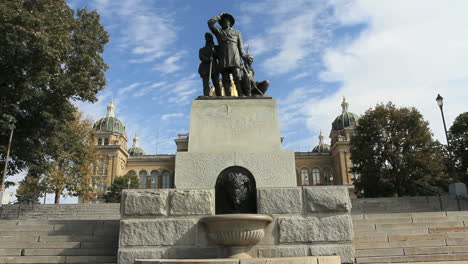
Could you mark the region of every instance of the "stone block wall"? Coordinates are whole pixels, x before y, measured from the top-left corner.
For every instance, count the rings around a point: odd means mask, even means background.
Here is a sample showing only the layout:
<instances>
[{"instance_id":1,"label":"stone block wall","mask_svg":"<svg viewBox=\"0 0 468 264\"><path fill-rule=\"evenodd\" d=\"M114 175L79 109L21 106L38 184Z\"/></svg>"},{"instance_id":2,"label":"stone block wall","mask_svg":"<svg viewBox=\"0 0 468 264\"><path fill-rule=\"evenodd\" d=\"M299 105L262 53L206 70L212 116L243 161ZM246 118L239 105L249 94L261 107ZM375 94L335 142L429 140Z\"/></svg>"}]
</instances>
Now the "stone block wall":
<instances>
[{"instance_id":1,"label":"stone block wall","mask_svg":"<svg viewBox=\"0 0 468 264\"><path fill-rule=\"evenodd\" d=\"M158 189L144 190L124 190L121 206L121 217L118 260L120 264L133 264L135 259L162 258L214 258L225 257L226 249L215 245L208 241L205 227L199 221L203 216L215 215L215 196L214 189L194 189L190 190L172 189ZM353 232L352 221L350 216L351 202L346 187L336 186L312 187L262 188L257 189L257 199L258 213L272 216L274 220L265 230L265 236L261 242L249 250L249 254L254 257L326 256L337 255L341 256L343 263L350 263L354 261Z\"/></svg>"}]
</instances>

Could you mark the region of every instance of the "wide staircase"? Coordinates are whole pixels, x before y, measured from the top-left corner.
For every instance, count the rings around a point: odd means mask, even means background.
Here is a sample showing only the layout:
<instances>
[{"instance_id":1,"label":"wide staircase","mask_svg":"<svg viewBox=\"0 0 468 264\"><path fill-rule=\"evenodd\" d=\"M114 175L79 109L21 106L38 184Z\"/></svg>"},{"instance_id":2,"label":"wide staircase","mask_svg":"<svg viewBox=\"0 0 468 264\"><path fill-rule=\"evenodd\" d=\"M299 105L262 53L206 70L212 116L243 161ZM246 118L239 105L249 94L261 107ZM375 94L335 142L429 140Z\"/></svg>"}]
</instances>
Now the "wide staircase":
<instances>
[{"instance_id":1,"label":"wide staircase","mask_svg":"<svg viewBox=\"0 0 468 264\"><path fill-rule=\"evenodd\" d=\"M437 197L397 198L363 199L353 201L353 218L355 238L356 263L385 263L468 264L468 211L464 211L467 205L465 200L456 200L445 197L441 199Z\"/></svg>"},{"instance_id":2,"label":"wide staircase","mask_svg":"<svg viewBox=\"0 0 468 264\"><path fill-rule=\"evenodd\" d=\"M78 205L60 205L10 206L2 206L0 214L0 263L117 263L116 257L118 245L119 223L120 216L118 204L97 205Z\"/></svg>"}]
</instances>

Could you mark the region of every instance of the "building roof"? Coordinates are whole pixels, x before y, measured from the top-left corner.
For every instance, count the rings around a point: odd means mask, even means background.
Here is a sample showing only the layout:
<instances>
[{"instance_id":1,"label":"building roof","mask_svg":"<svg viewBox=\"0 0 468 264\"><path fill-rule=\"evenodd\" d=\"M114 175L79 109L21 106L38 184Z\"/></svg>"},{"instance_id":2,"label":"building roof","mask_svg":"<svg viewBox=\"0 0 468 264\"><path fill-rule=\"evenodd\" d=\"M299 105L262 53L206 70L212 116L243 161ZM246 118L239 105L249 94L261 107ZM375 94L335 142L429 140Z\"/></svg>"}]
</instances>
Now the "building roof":
<instances>
[{"instance_id":1,"label":"building roof","mask_svg":"<svg viewBox=\"0 0 468 264\"><path fill-rule=\"evenodd\" d=\"M332 130L340 130L358 124L359 116L353 113L348 111L348 107L349 105L345 98L343 96L343 100L341 105L342 107L342 113L338 116L335 119L332 124Z\"/></svg>"},{"instance_id":2,"label":"building roof","mask_svg":"<svg viewBox=\"0 0 468 264\"><path fill-rule=\"evenodd\" d=\"M112 99L112 101L108 104L107 108L107 112L106 116L98 120L93 126L93 128L97 131L106 131L118 133L122 135L125 135L125 127L123 123L117 118L115 116L115 107Z\"/></svg>"}]
</instances>

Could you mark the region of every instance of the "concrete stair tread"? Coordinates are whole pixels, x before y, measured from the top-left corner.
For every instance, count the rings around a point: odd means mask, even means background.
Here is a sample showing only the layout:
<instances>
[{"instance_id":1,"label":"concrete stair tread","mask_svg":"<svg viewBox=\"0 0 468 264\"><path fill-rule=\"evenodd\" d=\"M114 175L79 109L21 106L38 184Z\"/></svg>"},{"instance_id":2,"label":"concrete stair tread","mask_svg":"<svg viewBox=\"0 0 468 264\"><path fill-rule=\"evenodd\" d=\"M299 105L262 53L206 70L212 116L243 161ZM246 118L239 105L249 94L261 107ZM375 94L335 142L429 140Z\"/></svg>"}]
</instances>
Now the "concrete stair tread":
<instances>
[{"instance_id":1,"label":"concrete stair tread","mask_svg":"<svg viewBox=\"0 0 468 264\"><path fill-rule=\"evenodd\" d=\"M40 264L71 263L77 264L86 263L99 263L106 264L117 263L116 256L15 256L13 257L0 257L0 263L18 263L27 264L25 263L32 264Z\"/></svg>"},{"instance_id":2,"label":"concrete stair tread","mask_svg":"<svg viewBox=\"0 0 468 264\"><path fill-rule=\"evenodd\" d=\"M356 260L357 264L364 263L398 263L417 262L451 261L458 261L455 263L459 263L459 261L468 261L468 254L430 254L426 255L420 255L398 256L387 256L365 257L357 257Z\"/></svg>"}]
</instances>

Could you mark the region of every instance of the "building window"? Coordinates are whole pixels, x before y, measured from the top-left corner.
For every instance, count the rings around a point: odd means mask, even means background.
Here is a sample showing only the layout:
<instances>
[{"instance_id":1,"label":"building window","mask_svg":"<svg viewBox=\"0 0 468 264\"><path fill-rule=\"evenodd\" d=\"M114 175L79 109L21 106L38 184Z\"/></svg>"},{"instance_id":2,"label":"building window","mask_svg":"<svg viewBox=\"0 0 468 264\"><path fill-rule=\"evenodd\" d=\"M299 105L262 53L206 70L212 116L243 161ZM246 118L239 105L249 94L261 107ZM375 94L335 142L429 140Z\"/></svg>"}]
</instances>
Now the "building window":
<instances>
[{"instance_id":1,"label":"building window","mask_svg":"<svg viewBox=\"0 0 468 264\"><path fill-rule=\"evenodd\" d=\"M110 138L106 137L104 139L104 145L109 145L109 139Z\"/></svg>"},{"instance_id":2,"label":"building window","mask_svg":"<svg viewBox=\"0 0 468 264\"><path fill-rule=\"evenodd\" d=\"M310 185L309 184L309 177L308 170L306 168L302 168L300 172L301 178L301 185L304 186Z\"/></svg>"},{"instance_id":3,"label":"building window","mask_svg":"<svg viewBox=\"0 0 468 264\"><path fill-rule=\"evenodd\" d=\"M102 145L102 138L98 138L98 142L97 140L98 144L98 145Z\"/></svg>"},{"instance_id":4,"label":"building window","mask_svg":"<svg viewBox=\"0 0 468 264\"><path fill-rule=\"evenodd\" d=\"M94 175L102 176L106 176L108 171L108 165L106 161L100 160L96 162L95 163L93 169Z\"/></svg>"},{"instance_id":5,"label":"building window","mask_svg":"<svg viewBox=\"0 0 468 264\"><path fill-rule=\"evenodd\" d=\"M139 172L140 186L140 188L146 188L147 186L147 172L143 170Z\"/></svg>"},{"instance_id":6,"label":"building window","mask_svg":"<svg viewBox=\"0 0 468 264\"><path fill-rule=\"evenodd\" d=\"M162 173L162 188L170 188L171 186L171 173L167 170Z\"/></svg>"},{"instance_id":7,"label":"building window","mask_svg":"<svg viewBox=\"0 0 468 264\"><path fill-rule=\"evenodd\" d=\"M314 168L312 171L313 184L315 185L319 185L321 183L320 180L320 172L318 168Z\"/></svg>"},{"instance_id":8,"label":"building window","mask_svg":"<svg viewBox=\"0 0 468 264\"><path fill-rule=\"evenodd\" d=\"M150 176L151 174L151 187L154 188L159 188L159 178L158 180L159 175L157 171L156 170L152 170L154 171L151 171Z\"/></svg>"},{"instance_id":9,"label":"building window","mask_svg":"<svg viewBox=\"0 0 468 264\"><path fill-rule=\"evenodd\" d=\"M330 168L326 167L325 169L324 167L324 180L325 184L329 185L333 184L333 176L332 172Z\"/></svg>"}]
</instances>

